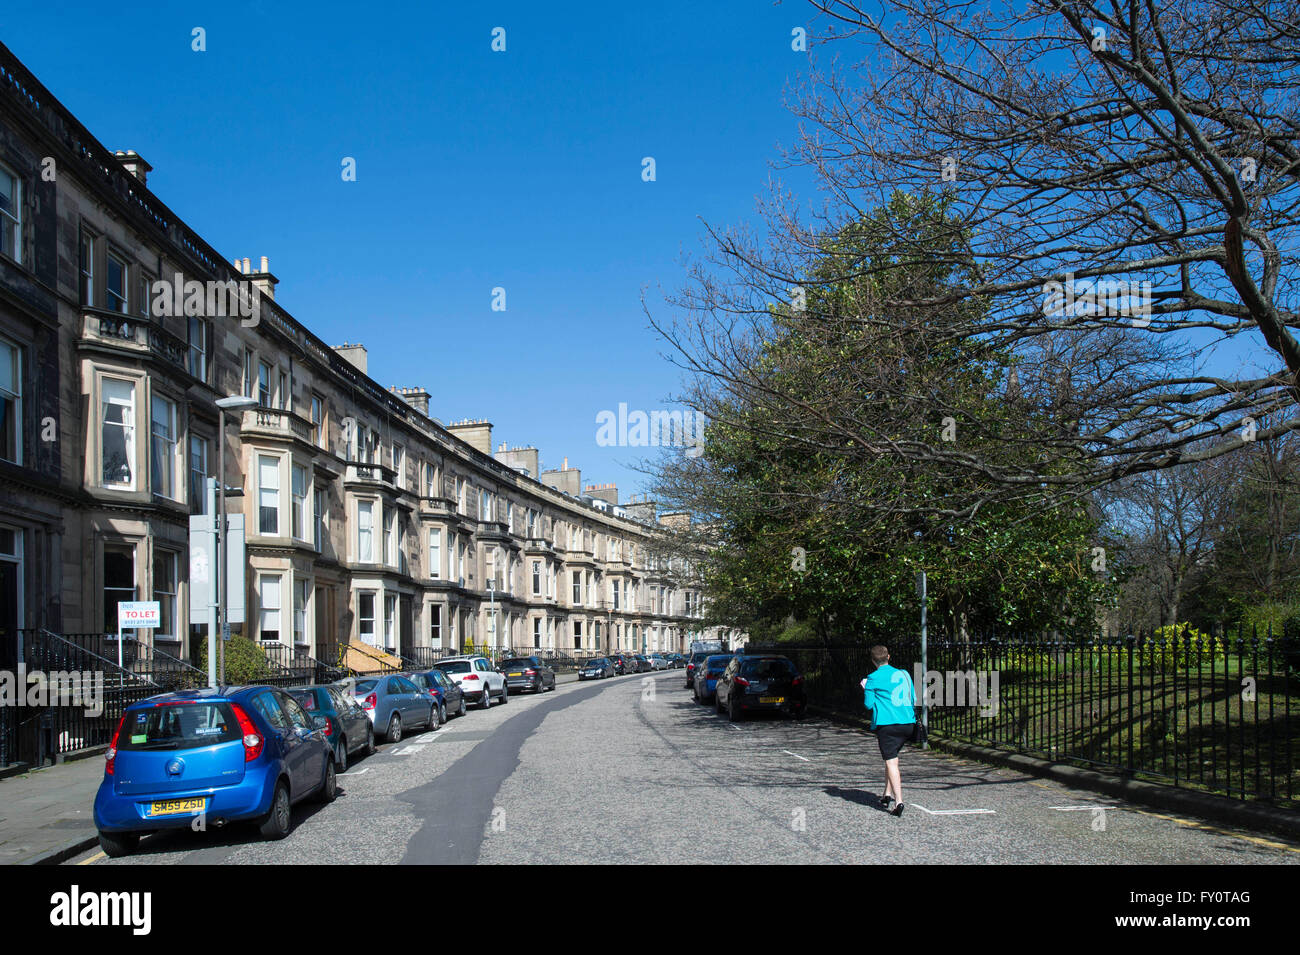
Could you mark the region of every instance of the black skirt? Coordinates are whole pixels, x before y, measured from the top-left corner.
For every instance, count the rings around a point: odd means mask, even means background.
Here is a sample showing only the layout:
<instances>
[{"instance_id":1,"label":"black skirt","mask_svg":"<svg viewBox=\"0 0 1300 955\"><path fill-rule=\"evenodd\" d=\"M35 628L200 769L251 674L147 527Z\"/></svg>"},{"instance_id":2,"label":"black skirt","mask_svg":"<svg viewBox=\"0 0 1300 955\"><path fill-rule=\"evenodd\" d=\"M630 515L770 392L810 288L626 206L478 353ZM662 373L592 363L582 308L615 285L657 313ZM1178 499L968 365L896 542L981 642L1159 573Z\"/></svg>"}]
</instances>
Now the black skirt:
<instances>
[{"instance_id":1,"label":"black skirt","mask_svg":"<svg viewBox=\"0 0 1300 955\"><path fill-rule=\"evenodd\" d=\"M882 759L887 760L897 758L904 744L910 740L915 723L906 724L887 724L878 726L876 730L877 738Z\"/></svg>"}]
</instances>

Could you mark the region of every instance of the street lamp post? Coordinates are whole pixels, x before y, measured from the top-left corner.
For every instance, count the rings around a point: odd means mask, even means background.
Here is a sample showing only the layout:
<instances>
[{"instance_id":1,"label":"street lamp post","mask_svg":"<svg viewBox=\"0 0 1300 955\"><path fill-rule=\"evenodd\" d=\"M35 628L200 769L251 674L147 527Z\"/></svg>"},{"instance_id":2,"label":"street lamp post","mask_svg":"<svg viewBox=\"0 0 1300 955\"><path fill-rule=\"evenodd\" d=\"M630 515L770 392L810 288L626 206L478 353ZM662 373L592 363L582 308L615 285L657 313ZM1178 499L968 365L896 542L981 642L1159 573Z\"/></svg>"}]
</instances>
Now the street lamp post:
<instances>
[{"instance_id":1,"label":"street lamp post","mask_svg":"<svg viewBox=\"0 0 1300 955\"><path fill-rule=\"evenodd\" d=\"M226 414L230 411L240 411L257 407L258 399L242 396L230 396L216 401L220 419L218 433L218 502L216 518L217 536L217 575L216 580L218 597L220 636L218 648L218 685L224 682L224 645L228 636L229 624L227 618L226 530L227 521L226 508L225 438ZM211 645L209 651L211 660L212 649Z\"/></svg>"}]
</instances>

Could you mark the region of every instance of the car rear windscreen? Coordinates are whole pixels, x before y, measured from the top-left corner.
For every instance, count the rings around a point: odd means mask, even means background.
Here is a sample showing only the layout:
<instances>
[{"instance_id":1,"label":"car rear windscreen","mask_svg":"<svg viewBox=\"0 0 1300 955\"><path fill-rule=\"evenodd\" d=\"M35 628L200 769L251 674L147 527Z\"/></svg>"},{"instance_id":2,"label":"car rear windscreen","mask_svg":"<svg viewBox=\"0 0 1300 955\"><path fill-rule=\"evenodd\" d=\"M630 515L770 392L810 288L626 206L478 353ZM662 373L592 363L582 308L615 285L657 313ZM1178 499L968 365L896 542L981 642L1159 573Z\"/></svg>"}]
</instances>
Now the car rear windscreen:
<instances>
[{"instance_id":1,"label":"car rear windscreen","mask_svg":"<svg viewBox=\"0 0 1300 955\"><path fill-rule=\"evenodd\" d=\"M438 668L448 673L463 673L470 672L472 664L468 661L452 661L444 663L438 665Z\"/></svg>"},{"instance_id":2,"label":"car rear windscreen","mask_svg":"<svg viewBox=\"0 0 1300 955\"><path fill-rule=\"evenodd\" d=\"M503 661L500 665L502 668L517 667L526 667L533 666L532 660L528 658L518 658Z\"/></svg>"},{"instance_id":3,"label":"car rear windscreen","mask_svg":"<svg viewBox=\"0 0 1300 955\"><path fill-rule=\"evenodd\" d=\"M170 750L195 748L238 740L241 736L239 725L230 704L225 702L197 702L191 703L153 706L146 709L128 711L118 741L118 750Z\"/></svg>"},{"instance_id":4,"label":"car rear windscreen","mask_svg":"<svg viewBox=\"0 0 1300 955\"><path fill-rule=\"evenodd\" d=\"M794 666L789 660L781 659L763 659L744 662L741 668L741 674L746 677L768 680L777 679L787 679L793 677L796 673Z\"/></svg>"},{"instance_id":5,"label":"car rear windscreen","mask_svg":"<svg viewBox=\"0 0 1300 955\"><path fill-rule=\"evenodd\" d=\"M376 689L378 681L373 679L358 680L353 689L354 694L370 693Z\"/></svg>"}]
</instances>

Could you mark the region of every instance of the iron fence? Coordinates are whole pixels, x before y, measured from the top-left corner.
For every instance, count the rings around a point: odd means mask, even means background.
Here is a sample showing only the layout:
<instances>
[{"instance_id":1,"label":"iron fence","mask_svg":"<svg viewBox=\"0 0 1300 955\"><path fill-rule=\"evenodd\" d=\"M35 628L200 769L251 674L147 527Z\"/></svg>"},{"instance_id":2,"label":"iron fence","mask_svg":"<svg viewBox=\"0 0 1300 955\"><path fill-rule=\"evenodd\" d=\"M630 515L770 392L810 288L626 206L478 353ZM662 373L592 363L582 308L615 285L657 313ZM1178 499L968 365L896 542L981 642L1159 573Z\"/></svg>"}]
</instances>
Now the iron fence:
<instances>
[{"instance_id":1,"label":"iron fence","mask_svg":"<svg viewBox=\"0 0 1300 955\"><path fill-rule=\"evenodd\" d=\"M930 731L934 736L1246 799L1300 807L1300 770L1296 743L1300 730L1300 638L1250 632L1213 635L1171 628L1161 631L1079 639L1005 635L929 641L923 670L918 638L890 641L891 664L912 673L919 703L927 700ZM868 644L753 646L743 652L778 652L791 658L803 674L809 703L835 713L865 716L860 681L873 671Z\"/></svg>"},{"instance_id":2,"label":"iron fence","mask_svg":"<svg viewBox=\"0 0 1300 955\"><path fill-rule=\"evenodd\" d=\"M99 652L107 647L97 640L72 638L42 630L20 630L16 652L15 706L0 707L0 766L21 763L40 765L79 751L108 744L125 707L164 691L163 687L145 675L117 665L116 660ZM140 665L138 652L132 659L132 666Z\"/></svg>"}]
</instances>

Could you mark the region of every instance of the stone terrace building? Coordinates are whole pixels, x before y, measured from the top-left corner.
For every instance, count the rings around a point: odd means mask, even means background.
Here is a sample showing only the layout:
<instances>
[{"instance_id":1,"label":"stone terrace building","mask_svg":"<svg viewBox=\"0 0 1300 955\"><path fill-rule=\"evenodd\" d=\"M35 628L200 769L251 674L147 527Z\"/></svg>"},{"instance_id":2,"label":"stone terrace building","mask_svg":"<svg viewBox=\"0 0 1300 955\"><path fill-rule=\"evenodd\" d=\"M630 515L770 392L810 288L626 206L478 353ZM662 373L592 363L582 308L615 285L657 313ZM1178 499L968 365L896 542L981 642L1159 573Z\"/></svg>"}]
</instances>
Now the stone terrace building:
<instances>
[{"instance_id":1,"label":"stone terrace building","mask_svg":"<svg viewBox=\"0 0 1300 955\"><path fill-rule=\"evenodd\" d=\"M683 566L656 558L657 518L653 504L619 506L611 485L581 493L577 469L540 473L536 448L492 451L491 424L471 421L444 427L429 415L429 394L418 388L387 389L368 377L364 346L327 346L274 301L277 280L265 258L228 263L147 189L148 163L137 154L108 151L0 44L0 656L11 662L18 629L43 628L62 633L113 632L118 600L158 600L164 623L142 639L187 660L204 629L189 627L188 517L204 510L203 484L216 470L219 419L214 400L231 394L255 397L259 407L228 416L225 481L245 492L227 503L245 514L247 536L246 636L332 661L349 641L416 656L419 648L460 649L466 644L560 651L681 650L701 631L702 603ZM231 301L205 298L188 313L153 283L242 283L258 290L256 324Z\"/></svg>"}]
</instances>

